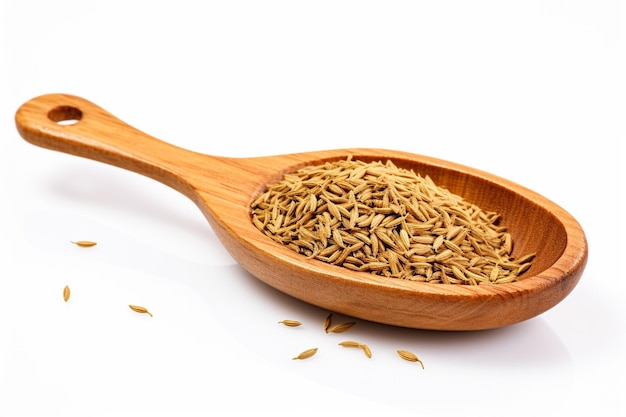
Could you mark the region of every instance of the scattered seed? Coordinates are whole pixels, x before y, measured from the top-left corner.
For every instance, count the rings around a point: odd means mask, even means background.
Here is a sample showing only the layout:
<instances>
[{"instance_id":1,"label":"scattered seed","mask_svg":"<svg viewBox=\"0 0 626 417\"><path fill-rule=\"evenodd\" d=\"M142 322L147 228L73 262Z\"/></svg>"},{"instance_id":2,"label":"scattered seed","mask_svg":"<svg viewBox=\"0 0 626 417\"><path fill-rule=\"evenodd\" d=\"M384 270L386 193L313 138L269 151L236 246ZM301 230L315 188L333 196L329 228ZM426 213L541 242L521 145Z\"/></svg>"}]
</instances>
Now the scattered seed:
<instances>
[{"instance_id":1,"label":"scattered seed","mask_svg":"<svg viewBox=\"0 0 626 417\"><path fill-rule=\"evenodd\" d=\"M339 345L348 348L360 348L365 354L368 358L372 358L372 353L370 349L366 344L354 341L348 340L346 341L340 342Z\"/></svg>"},{"instance_id":2,"label":"scattered seed","mask_svg":"<svg viewBox=\"0 0 626 417\"><path fill-rule=\"evenodd\" d=\"M333 314L331 312L326 318L323 327L324 331L327 333L329 332L329 327L331 326L332 318Z\"/></svg>"},{"instance_id":3,"label":"scattered seed","mask_svg":"<svg viewBox=\"0 0 626 417\"><path fill-rule=\"evenodd\" d=\"M300 321L292 320L283 320L278 322L280 324L282 324L289 327L297 327L301 325L302 324Z\"/></svg>"},{"instance_id":4,"label":"scattered seed","mask_svg":"<svg viewBox=\"0 0 626 417\"><path fill-rule=\"evenodd\" d=\"M304 351L297 356L292 359L294 360L303 360L311 357L317 353L318 348L313 348Z\"/></svg>"},{"instance_id":5,"label":"scattered seed","mask_svg":"<svg viewBox=\"0 0 626 417\"><path fill-rule=\"evenodd\" d=\"M63 293L63 298L66 303L69 300L70 296L70 290L69 286L66 285L64 288Z\"/></svg>"},{"instance_id":6,"label":"scattered seed","mask_svg":"<svg viewBox=\"0 0 626 417\"><path fill-rule=\"evenodd\" d=\"M153 316L145 307L133 305L129 305L129 308L134 311L138 313L148 314L150 317L154 317Z\"/></svg>"},{"instance_id":7,"label":"scattered seed","mask_svg":"<svg viewBox=\"0 0 626 417\"><path fill-rule=\"evenodd\" d=\"M91 247L97 245L97 243L92 241L86 241L82 240L80 241L71 241L71 243L81 247Z\"/></svg>"},{"instance_id":8,"label":"scattered seed","mask_svg":"<svg viewBox=\"0 0 626 417\"><path fill-rule=\"evenodd\" d=\"M344 347L351 348L359 348L361 347L361 343L354 341L342 341L344 342L340 342L339 345Z\"/></svg>"},{"instance_id":9,"label":"scattered seed","mask_svg":"<svg viewBox=\"0 0 626 417\"><path fill-rule=\"evenodd\" d=\"M403 359L410 362L419 362L423 369L424 369L424 365L420 359L413 353L409 351L405 350L397 350L398 355Z\"/></svg>"},{"instance_id":10,"label":"scattered seed","mask_svg":"<svg viewBox=\"0 0 626 417\"><path fill-rule=\"evenodd\" d=\"M346 331L356 324L356 322L348 322L340 324L330 327L327 332L334 333L342 333Z\"/></svg>"},{"instance_id":11,"label":"scattered seed","mask_svg":"<svg viewBox=\"0 0 626 417\"><path fill-rule=\"evenodd\" d=\"M369 347L365 344L361 344L360 348L361 348L367 357L370 358L372 357L372 353Z\"/></svg>"}]
</instances>

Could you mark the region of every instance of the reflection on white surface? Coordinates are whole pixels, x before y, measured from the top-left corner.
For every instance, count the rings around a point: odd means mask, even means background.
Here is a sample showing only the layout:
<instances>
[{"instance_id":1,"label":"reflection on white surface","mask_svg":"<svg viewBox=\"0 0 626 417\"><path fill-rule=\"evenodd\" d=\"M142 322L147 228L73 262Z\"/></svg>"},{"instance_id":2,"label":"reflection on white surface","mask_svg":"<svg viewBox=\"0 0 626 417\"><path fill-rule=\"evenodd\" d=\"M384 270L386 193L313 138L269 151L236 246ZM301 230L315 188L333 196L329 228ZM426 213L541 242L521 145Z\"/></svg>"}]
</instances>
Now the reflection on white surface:
<instances>
[{"instance_id":1,"label":"reflection on white surface","mask_svg":"<svg viewBox=\"0 0 626 417\"><path fill-rule=\"evenodd\" d=\"M66 365L58 357L72 358L75 378L88 378L93 361L105 363L107 372L117 369L116 361L126 362L124 358L143 358L135 366L143 375L158 380L161 373L169 378L189 378L189 369L177 369L176 362L161 360L149 351L152 344L160 355L177 355L193 352L211 339L211 334L206 334L188 319L178 320L186 315L205 315L255 361L264 361L271 367L327 387L330 392L342 392L390 406L414 408L416 398L429 397L429 404L436 403L438 414L455 407L446 400L452 391L457 400L480 407L482 395L505 396L514 391L531 391L540 398L549 395L549 387L558 380L561 385L574 370L572 360L565 345L541 317L501 329L473 332L441 332L399 328L356 319L357 325L344 334L325 334L322 325L329 312L287 296L257 280L236 264L224 265L201 264L173 254L159 252L147 242L134 239L121 230L80 217L55 211L40 211L27 218L24 228L29 241L57 257L75 260L77 253L90 264L119 271L115 278L103 279L100 273L94 271L92 279L100 281L81 284L79 276L73 278L74 297L71 310L62 311L64 326L58 325L58 318L37 326L48 329L49 333L22 333L19 338L31 361L28 366L49 384L54 384ZM129 320L124 303L130 298L137 304L147 303L155 315L154 321L140 316L131 316L131 323L112 330L108 321ZM100 244L92 249L80 249L59 240L60 236L82 236L98 236ZM374 356L369 360L358 350L341 348L337 344L343 340L356 340L368 344ZM397 349L411 350L421 358L426 368L403 361L396 354ZM292 361L293 356L311 347L319 347L318 354L305 361ZM71 317L79 310L87 314L94 309L108 312L104 317L96 314L88 321ZM300 328L290 328L277 324L282 319L295 319L304 323ZM335 323L356 320L335 313L333 319ZM167 318L168 302L176 305L179 311ZM98 346L95 357L86 353L95 342ZM85 339L76 338L76 333L90 335ZM68 339L74 341L69 352L66 343ZM398 395L400 386L409 394ZM526 406L520 408L522 414L529 410ZM553 379L544 377L548 370ZM128 298L120 299L124 291ZM37 319L47 321L46 315ZM107 331L97 332L99 326Z\"/></svg>"},{"instance_id":2,"label":"reflection on white surface","mask_svg":"<svg viewBox=\"0 0 626 417\"><path fill-rule=\"evenodd\" d=\"M127 251L117 245L124 244L126 235L134 232L133 238L149 244L145 248L159 247L189 259L201 259L213 264L233 264L233 260L212 231L209 224L200 211L187 197L159 182L125 170L85 159L62 155L69 159L64 165L47 173L42 182L35 184L33 192L51 199L45 210L49 213L32 213L26 225L39 233L48 231L52 240L72 232L85 234L90 230L98 231L99 238L115 241L116 245L109 245L108 250L118 250L118 255L125 259ZM70 213L61 211L53 212L55 207L70 204L76 212ZM90 220L79 213L90 213ZM177 240L184 241L190 245L181 245ZM107 224L111 219L115 219L115 223ZM53 243L50 249L59 247Z\"/></svg>"},{"instance_id":3,"label":"reflection on white surface","mask_svg":"<svg viewBox=\"0 0 626 417\"><path fill-rule=\"evenodd\" d=\"M340 334L326 334L321 327L329 312L291 298L267 286L237 267L219 267L224 270L217 274L232 277L207 293L213 311L244 346L280 366L329 386L330 390L341 390L394 405L412 406L416 397L439 397L444 403L451 390L458 400L474 402L478 390L490 395L506 395L512 391L524 389L537 371L551 369L559 380L572 371L572 361L567 349L545 321L539 318L505 328L478 332L441 332L399 328L355 319L357 324L347 332ZM373 353L372 359L367 359L360 351L340 348L337 343L343 340L354 340L367 343ZM408 349L417 354L424 362L425 368L399 360L396 349ZM309 347L318 347L319 351L309 363L294 363L290 358ZM300 320L304 326L295 329L277 325L278 321L286 318ZM337 323L355 320L350 317L334 314L332 319ZM404 386L416 395L398 395L398 385ZM519 383L502 385L495 382L505 377L509 381L512 377ZM535 386L547 386L555 381L532 381ZM252 292L254 296L239 297ZM334 378L327 378L332 370ZM343 378L337 378L338 369Z\"/></svg>"}]
</instances>

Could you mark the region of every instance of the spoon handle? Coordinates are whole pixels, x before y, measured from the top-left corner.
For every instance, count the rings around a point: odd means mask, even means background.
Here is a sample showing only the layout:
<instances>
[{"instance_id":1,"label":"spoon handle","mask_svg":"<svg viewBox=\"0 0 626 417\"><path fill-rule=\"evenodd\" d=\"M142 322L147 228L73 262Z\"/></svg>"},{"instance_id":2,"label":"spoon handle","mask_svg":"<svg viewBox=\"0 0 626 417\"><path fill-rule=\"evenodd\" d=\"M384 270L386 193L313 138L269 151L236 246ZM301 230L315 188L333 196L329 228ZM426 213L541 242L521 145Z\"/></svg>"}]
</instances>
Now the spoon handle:
<instances>
[{"instance_id":1,"label":"spoon handle","mask_svg":"<svg viewBox=\"0 0 626 417\"><path fill-rule=\"evenodd\" d=\"M218 158L199 154L173 145L155 138L129 125L93 103L80 97L64 94L48 94L31 99L22 105L16 112L15 119L17 130L25 140L37 146L87 158L119 167L150 177L171 187L189 196L193 193L190 176L185 174L196 172L198 158L219 164Z\"/></svg>"}]
</instances>

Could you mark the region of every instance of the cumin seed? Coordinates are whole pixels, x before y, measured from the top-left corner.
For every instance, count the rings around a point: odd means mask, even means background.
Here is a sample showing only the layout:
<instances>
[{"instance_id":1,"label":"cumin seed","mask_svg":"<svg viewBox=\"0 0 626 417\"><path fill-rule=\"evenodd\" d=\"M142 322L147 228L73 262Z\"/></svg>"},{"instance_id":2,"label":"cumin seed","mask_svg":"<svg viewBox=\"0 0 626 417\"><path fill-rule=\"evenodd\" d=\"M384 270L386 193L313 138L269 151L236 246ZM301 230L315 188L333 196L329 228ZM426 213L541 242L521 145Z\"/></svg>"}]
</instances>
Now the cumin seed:
<instances>
[{"instance_id":1,"label":"cumin seed","mask_svg":"<svg viewBox=\"0 0 626 417\"><path fill-rule=\"evenodd\" d=\"M339 343L340 346L348 348L357 348L361 349L368 358L372 358L372 353L370 349L366 344L354 341L348 340Z\"/></svg>"},{"instance_id":2,"label":"cumin seed","mask_svg":"<svg viewBox=\"0 0 626 417\"><path fill-rule=\"evenodd\" d=\"M297 327L303 324L299 321L293 320L282 320L277 323L282 324L288 327Z\"/></svg>"},{"instance_id":3,"label":"cumin seed","mask_svg":"<svg viewBox=\"0 0 626 417\"><path fill-rule=\"evenodd\" d=\"M347 322L345 323L340 324L330 327L328 330L329 333L342 333L348 330L356 324L356 322Z\"/></svg>"},{"instance_id":4,"label":"cumin seed","mask_svg":"<svg viewBox=\"0 0 626 417\"><path fill-rule=\"evenodd\" d=\"M304 351L297 356L291 359L296 360L302 360L307 359L311 357L317 353L318 348L313 348Z\"/></svg>"},{"instance_id":5,"label":"cumin seed","mask_svg":"<svg viewBox=\"0 0 626 417\"><path fill-rule=\"evenodd\" d=\"M129 305L129 308L134 311L138 313L146 314L150 316L151 317L153 317L152 313L149 312L145 307L134 305Z\"/></svg>"},{"instance_id":6,"label":"cumin seed","mask_svg":"<svg viewBox=\"0 0 626 417\"><path fill-rule=\"evenodd\" d=\"M326 318L323 325L323 328L326 333L328 333L332 322L332 318L333 314L331 312Z\"/></svg>"},{"instance_id":7,"label":"cumin seed","mask_svg":"<svg viewBox=\"0 0 626 417\"><path fill-rule=\"evenodd\" d=\"M81 240L77 241L72 241L70 242L80 247L91 247L97 245L97 243L92 241Z\"/></svg>"},{"instance_id":8,"label":"cumin seed","mask_svg":"<svg viewBox=\"0 0 626 417\"><path fill-rule=\"evenodd\" d=\"M396 166L392 161L364 162L348 158L344 160L330 161L318 166L312 166L284 175L282 180L272 185L251 204L252 223L268 237L307 257L353 270L393 278L448 284L472 285L513 282L531 267L530 262L536 254L524 254L516 259L512 255L514 243L510 234L500 222L499 213L488 212L441 187L437 186L431 178ZM423 260L416 261L413 256L422 256ZM475 257L482 258L470 264Z\"/></svg>"},{"instance_id":9,"label":"cumin seed","mask_svg":"<svg viewBox=\"0 0 626 417\"><path fill-rule=\"evenodd\" d=\"M403 359L410 362L419 362L422 367L424 370L424 365L422 361L413 353L409 351L400 349L401 350L397 350L398 355Z\"/></svg>"},{"instance_id":10,"label":"cumin seed","mask_svg":"<svg viewBox=\"0 0 626 417\"><path fill-rule=\"evenodd\" d=\"M352 348L359 348L361 344L359 342L347 340L348 341L343 341L338 344L339 345L343 347Z\"/></svg>"},{"instance_id":11,"label":"cumin seed","mask_svg":"<svg viewBox=\"0 0 626 417\"><path fill-rule=\"evenodd\" d=\"M372 358L372 353L369 347L365 344L362 344L358 347L360 347L368 358Z\"/></svg>"}]
</instances>

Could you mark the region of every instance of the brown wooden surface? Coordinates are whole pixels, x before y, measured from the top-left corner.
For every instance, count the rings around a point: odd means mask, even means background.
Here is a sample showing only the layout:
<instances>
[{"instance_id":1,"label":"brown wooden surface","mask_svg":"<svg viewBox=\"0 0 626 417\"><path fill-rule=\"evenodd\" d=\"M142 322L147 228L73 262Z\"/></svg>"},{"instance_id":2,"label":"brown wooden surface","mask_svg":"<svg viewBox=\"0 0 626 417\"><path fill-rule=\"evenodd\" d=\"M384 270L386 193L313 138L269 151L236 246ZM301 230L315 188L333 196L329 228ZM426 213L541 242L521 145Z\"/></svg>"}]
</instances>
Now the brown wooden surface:
<instances>
[{"instance_id":1,"label":"brown wooden surface","mask_svg":"<svg viewBox=\"0 0 626 417\"><path fill-rule=\"evenodd\" d=\"M583 273L588 254L586 238L578 222L562 208L540 195L519 185L482 171L446 161L398 151L374 149L345 149L256 158L224 158L193 152L156 139L130 126L89 101L71 95L51 94L32 99L19 108L15 117L17 129L24 139L36 145L114 165L152 178L177 190L195 202L231 255L250 273L269 285L294 297L332 311L381 323L414 328L441 330L476 330L500 327L529 319L555 306L573 290ZM520 281L509 284L470 286L429 284L392 279L356 272L304 257L271 240L254 227L250 219L250 204L268 184L279 180L283 174L306 165L344 158L349 155L364 161L392 159L397 166L412 169L485 209L500 212L512 235L515 255L537 252L533 265ZM69 119L78 120L73 124L58 123Z\"/></svg>"}]
</instances>

